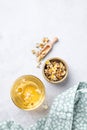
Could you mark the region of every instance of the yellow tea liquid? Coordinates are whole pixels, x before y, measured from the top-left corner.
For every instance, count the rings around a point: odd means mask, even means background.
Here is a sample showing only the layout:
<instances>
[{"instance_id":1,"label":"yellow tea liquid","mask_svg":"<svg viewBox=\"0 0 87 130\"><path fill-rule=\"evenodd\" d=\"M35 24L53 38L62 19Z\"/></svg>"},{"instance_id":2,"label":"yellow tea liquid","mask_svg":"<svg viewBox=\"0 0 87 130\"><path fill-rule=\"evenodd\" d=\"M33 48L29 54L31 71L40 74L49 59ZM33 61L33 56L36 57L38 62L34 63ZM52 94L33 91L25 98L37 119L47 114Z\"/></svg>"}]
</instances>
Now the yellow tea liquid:
<instances>
[{"instance_id":1,"label":"yellow tea liquid","mask_svg":"<svg viewBox=\"0 0 87 130\"><path fill-rule=\"evenodd\" d=\"M44 100L45 96L45 88L43 84L37 77L30 75L27 75L23 76L17 79L14 84L11 90L11 97L16 106L17 106L22 109L27 110L32 110L40 106Z\"/></svg>"}]
</instances>

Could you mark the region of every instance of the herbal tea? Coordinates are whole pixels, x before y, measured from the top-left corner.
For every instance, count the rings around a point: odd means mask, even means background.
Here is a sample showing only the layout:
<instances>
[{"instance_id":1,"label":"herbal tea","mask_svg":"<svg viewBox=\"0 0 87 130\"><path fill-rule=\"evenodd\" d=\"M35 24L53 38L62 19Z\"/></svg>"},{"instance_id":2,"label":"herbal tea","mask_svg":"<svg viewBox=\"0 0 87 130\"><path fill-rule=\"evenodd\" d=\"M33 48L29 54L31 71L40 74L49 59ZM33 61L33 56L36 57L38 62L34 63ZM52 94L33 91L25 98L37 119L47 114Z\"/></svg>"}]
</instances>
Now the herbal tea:
<instances>
[{"instance_id":1,"label":"herbal tea","mask_svg":"<svg viewBox=\"0 0 87 130\"><path fill-rule=\"evenodd\" d=\"M14 84L11 90L11 97L16 106L17 106L22 109L27 110L32 110L40 106L44 100L45 96L45 88L42 82L37 77L30 75L27 75L23 76L17 79Z\"/></svg>"}]
</instances>

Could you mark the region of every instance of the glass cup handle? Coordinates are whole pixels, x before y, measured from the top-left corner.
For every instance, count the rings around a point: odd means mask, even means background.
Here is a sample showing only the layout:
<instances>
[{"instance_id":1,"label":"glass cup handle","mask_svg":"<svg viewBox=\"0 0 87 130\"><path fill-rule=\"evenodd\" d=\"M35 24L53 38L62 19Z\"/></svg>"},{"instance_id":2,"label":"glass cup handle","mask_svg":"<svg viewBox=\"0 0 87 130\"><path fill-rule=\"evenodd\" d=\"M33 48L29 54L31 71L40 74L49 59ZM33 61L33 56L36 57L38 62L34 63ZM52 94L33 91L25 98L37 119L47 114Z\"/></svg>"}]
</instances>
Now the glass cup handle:
<instances>
[{"instance_id":1,"label":"glass cup handle","mask_svg":"<svg viewBox=\"0 0 87 130\"><path fill-rule=\"evenodd\" d=\"M45 97L44 103L43 101L42 107L46 110L49 108L47 99Z\"/></svg>"}]
</instances>

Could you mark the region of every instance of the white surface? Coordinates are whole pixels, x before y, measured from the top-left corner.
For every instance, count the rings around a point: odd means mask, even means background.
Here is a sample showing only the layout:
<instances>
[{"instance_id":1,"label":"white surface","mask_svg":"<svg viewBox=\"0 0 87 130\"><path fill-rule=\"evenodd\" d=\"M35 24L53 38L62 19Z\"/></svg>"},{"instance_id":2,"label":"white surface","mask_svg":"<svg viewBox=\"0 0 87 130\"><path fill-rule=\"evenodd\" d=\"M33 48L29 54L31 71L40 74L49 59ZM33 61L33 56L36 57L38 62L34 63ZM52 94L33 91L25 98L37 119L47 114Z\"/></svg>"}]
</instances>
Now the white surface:
<instances>
[{"instance_id":1,"label":"white surface","mask_svg":"<svg viewBox=\"0 0 87 130\"><path fill-rule=\"evenodd\" d=\"M54 97L80 81L86 81L87 77L87 21L87 0L42 0L44 1L38 0L0 0L0 121L5 120L13 120L21 124L26 127L31 124L35 123L39 118L47 114L48 112L41 109L34 111L30 112L26 112L19 109L13 104L10 98L10 89L15 79L22 75L27 74L32 74L40 78L44 83L46 88L47 96L47 100L50 107L54 98ZM54 85L50 84L43 78L41 68L40 70L36 68L36 63L35 58L30 51L35 47L35 44L41 40L45 36L51 39L55 36L59 37L60 42L55 45L52 51L45 59L52 57L59 57L64 59L68 63L69 69L69 78L63 83L59 85Z\"/></svg>"}]
</instances>

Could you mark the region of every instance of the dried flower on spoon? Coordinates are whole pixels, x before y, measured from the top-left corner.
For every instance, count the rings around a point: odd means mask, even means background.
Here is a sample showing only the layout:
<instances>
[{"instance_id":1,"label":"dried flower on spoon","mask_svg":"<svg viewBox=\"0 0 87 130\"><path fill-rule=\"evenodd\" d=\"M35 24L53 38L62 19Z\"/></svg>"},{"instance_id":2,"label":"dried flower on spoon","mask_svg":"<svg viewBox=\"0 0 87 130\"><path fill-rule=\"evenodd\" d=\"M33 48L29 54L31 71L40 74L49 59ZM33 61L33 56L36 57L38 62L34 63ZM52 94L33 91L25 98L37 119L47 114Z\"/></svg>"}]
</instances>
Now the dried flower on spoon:
<instances>
[{"instance_id":1,"label":"dried flower on spoon","mask_svg":"<svg viewBox=\"0 0 87 130\"><path fill-rule=\"evenodd\" d=\"M41 42L36 44L36 49L37 47L38 51L32 50L32 53L36 55L38 64L37 67L40 68L41 63L40 63L43 58L47 55L52 48L54 43L55 43L59 40L58 39L56 36L53 40L54 41L51 41L47 38L43 38Z\"/></svg>"}]
</instances>

